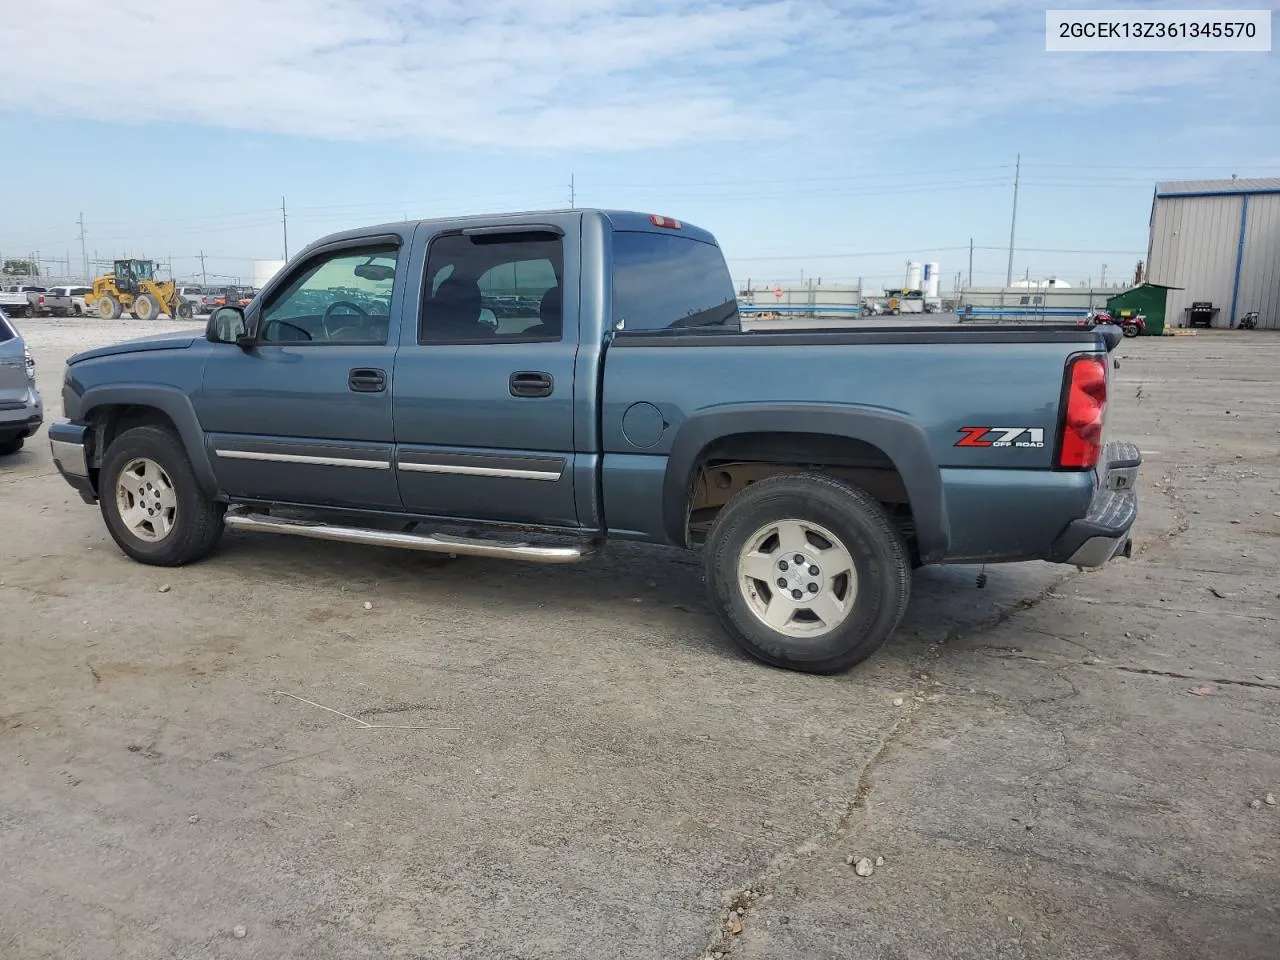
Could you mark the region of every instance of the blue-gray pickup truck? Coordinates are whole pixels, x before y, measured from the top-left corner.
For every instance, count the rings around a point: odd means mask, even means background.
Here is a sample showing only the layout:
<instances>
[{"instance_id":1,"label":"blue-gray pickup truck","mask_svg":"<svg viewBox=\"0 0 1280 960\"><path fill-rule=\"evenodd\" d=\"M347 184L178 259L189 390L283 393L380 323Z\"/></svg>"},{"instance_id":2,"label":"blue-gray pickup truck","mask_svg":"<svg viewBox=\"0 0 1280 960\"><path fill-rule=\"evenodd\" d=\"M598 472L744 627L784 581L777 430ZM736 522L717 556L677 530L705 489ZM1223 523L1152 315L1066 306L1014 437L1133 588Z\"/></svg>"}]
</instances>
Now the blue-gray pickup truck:
<instances>
[{"instance_id":1,"label":"blue-gray pickup truck","mask_svg":"<svg viewBox=\"0 0 1280 960\"><path fill-rule=\"evenodd\" d=\"M333 235L307 247L245 308L219 308L201 333L155 337L83 352L68 360L63 391L64 420L48 431L57 467L88 503L98 502L109 531L126 555L155 566L186 564L213 551L223 527L466 555L561 563L581 560L611 538L702 549L710 601L733 640L767 663L814 672L840 671L867 657L893 632L907 604L913 565L1046 560L1088 567L1129 553L1140 456L1134 445L1103 442L1114 337L1097 329L910 325L839 330L743 331L724 256L710 233L672 218L634 213L574 210L390 224Z\"/></svg>"}]
</instances>

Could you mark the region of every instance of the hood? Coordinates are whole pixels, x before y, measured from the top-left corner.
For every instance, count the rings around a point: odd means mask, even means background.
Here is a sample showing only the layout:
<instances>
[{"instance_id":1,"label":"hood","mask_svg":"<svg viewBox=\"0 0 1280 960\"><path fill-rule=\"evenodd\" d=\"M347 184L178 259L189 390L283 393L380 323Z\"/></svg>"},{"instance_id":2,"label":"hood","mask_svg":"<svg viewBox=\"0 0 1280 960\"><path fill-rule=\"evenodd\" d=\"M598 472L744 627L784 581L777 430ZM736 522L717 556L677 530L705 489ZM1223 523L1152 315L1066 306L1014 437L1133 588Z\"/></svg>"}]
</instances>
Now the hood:
<instances>
[{"instance_id":1,"label":"hood","mask_svg":"<svg viewBox=\"0 0 1280 960\"><path fill-rule=\"evenodd\" d=\"M195 333L181 334L168 333L149 336L93 349L75 354L68 359L68 364L72 364L85 360L120 354L160 350L186 349L202 337Z\"/></svg>"}]
</instances>

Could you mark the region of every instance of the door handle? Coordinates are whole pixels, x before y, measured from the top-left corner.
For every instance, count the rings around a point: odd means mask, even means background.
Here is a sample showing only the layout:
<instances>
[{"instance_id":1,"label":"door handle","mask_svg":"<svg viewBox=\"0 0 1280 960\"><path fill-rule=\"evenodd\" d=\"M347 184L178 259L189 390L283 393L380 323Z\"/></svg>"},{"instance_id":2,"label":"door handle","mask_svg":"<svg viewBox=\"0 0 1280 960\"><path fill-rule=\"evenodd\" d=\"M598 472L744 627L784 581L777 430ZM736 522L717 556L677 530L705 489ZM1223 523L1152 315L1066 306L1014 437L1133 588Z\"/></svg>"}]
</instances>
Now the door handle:
<instances>
[{"instance_id":1,"label":"door handle","mask_svg":"<svg viewBox=\"0 0 1280 960\"><path fill-rule=\"evenodd\" d=\"M554 379L549 373L532 371L518 371L510 375L509 386L511 396L525 398L547 397L552 394L554 387Z\"/></svg>"},{"instance_id":2,"label":"door handle","mask_svg":"<svg viewBox=\"0 0 1280 960\"><path fill-rule=\"evenodd\" d=\"M375 368L353 368L349 374L348 386L350 390L356 392L383 392L386 388L386 375L384 370Z\"/></svg>"}]
</instances>

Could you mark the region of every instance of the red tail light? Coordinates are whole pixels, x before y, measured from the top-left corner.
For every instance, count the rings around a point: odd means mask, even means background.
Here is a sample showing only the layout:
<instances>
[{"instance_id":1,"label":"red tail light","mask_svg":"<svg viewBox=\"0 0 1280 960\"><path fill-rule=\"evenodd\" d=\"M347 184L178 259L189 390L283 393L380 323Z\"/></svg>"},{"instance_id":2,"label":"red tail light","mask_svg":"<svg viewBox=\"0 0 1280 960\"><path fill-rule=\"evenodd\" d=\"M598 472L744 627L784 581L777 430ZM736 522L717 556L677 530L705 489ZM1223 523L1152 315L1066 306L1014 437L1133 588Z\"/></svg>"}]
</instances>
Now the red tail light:
<instances>
[{"instance_id":1,"label":"red tail light","mask_svg":"<svg viewBox=\"0 0 1280 960\"><path fill-rule=\"evenodd\" d=\"M650 216L651 224L661 228L676 229L681 229L682 225L680 221L672 218L656 215Z\"/></svg>"},{"instance_id":2,"label":"red tail light","mask_svg":"<svg viewBox=\"0 0 1280 960\"><path fill-rule=\"evenodd\" d=\"M1107 398L1107 374L1105 357L1089 355L1076 358L1068 367L1062 424L1060 429L1056 467L1065 470L1079 470L1092 469L1100 459Z\"/></svg>"},{"instance_id":3,"label":"red tail light","mask_svg":"<svg viewBox=\"0 0 1280 960\"><path fill-rule=\"evenodd\" d=\"M45 299L44 295L40 295L38 299L39 306L40 305L44 305L45 303Z\"/></svg>"}]
</instances>

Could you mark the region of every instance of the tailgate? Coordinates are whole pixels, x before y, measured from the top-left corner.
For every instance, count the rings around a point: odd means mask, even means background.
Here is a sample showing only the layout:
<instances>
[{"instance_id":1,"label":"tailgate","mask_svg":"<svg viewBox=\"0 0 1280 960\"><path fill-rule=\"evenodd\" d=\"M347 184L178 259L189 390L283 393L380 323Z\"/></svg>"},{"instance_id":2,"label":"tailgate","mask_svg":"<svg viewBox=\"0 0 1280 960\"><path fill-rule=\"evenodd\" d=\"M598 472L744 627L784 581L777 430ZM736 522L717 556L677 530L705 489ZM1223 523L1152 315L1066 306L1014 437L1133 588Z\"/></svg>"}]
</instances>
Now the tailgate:
<instances>
[{"instance_id":1,"label":"tailgate","mask_svg":"<svg viewBox=\"0 0 1280 960\"><path fill-rule=\"evenodd\" d=\"M24 344L10 324L0 317L0 410L25 405L30 385L26 367Z\"/></svg>"}]
</instances>

